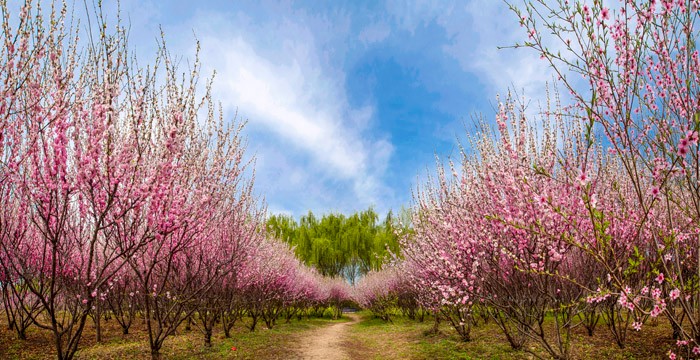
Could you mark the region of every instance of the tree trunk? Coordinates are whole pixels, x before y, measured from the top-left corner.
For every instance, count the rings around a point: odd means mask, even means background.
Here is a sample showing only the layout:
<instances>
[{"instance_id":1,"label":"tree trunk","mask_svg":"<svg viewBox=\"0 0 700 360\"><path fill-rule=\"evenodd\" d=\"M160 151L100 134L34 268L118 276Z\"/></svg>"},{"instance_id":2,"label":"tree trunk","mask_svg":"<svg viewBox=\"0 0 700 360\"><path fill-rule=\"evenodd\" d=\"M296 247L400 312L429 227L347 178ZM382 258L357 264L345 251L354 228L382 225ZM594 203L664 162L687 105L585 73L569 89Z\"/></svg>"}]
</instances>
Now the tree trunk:
<instances>
[{"instance_id":1,"label":"tree trunk","mask_svg":"<svg viewBox=\"0 0 700 360\"><path fill-rule=\"evenodd\" d=\"M159 351L159 349L151 349L151 359L154 360L159 360L161 359L161 355Z\"/></svg>"},{"instance_id":2,"label":"tree trunk","mask_svg":"<svg viewBox=\"0 0 700 360\"><path fill-rule=\"evenodd\" d=\"M231 322L226 319L224 314L224 317L222 317L222 326L224 333L225 338L229 338L231 337L230 332L234 322L231 321Z\"/></svg>"},{"instance_id":3,"label":"tree trunk","mask_svg":"<svg viewBox=\"0 0 700 360\"><path fill-rule=\"evenodd\" d=\"M96 307L96 313L94 317L96 336L96 342L101 344L102 340L101 321L101 315L99 312L99 307Z\"/></svg>"},{"instance_id":4,"label":"tree trunk","mask_svg":"<svg viewBox=\"0 0 700 360\"><path fill-rule=\"evenodd\" d=\"M9 298L9 294L6 287L6 284L3 284L3 303L5 310L6 315L8 324L7 327L8 330L12 330L13 327L15 322L15 317L13 313L11 311L9 303L11 301Z\"/></svg>"},{"instance_id":5,"label":"tree trunk","mask_svg":"<svg viewBox=\"0 0 700 360\"><path fill-rule=\"evenodd\" d=\"M63 356L63 350L62 337L59 333L56 327L54 325L53 333L54 331L54 339L57 352L57 359L62 360L66 357Z\"/></svg>"},{"instance_id":6,"label":"tree trunk","mask_svg":"<svg viewBox=\"0 0 700 360\"><path fill-rule=\"evenodd\" d=\"M253 321L250 327L249 328L252 333L255 329L257 322L258 318L257 316L253 316L252 319Z\"/></svg>"},{"instance_id":7,"label":"tree trunk","mask_svg":"<svg viewBox=\"0 0 700 360\"><path fill-rule=\"evenodd\" d=\"M21 340L27 340L26 332L26 328L19 329L18 327L17 332L18 338Z\"/></svg>"},{"instance_id":8,"label":"tree trunk","mask_svg":"<svg viewBox=\"0 0 700 360\"><path fill-rule=\"evenodd\" d=\"M439 332L440 316L436 311L434 314L434 324L432 330L431 330L433 334L438 334Z\"/></svg>"},{"instance_id":9,"label":"tree trunk","mask_svg":"<svg viewBox=\"0 0 700 360\"><path fill-rule=\"evenodd\" d=\"M192 320L191 315L187 317L185 328L185 331L189 331L191 330Z\"/></svg>"},{"instance_id":10,"label":"tree trunk","mask_svg":"<svg viewBox=\"0 0 700 360\"><path fill-rule=\"evenodd\" d=\"M206 329L204 335L205 347L212 347L211 340L212 335L212 331L210 329Z\"/></svg>"}]
</instances>

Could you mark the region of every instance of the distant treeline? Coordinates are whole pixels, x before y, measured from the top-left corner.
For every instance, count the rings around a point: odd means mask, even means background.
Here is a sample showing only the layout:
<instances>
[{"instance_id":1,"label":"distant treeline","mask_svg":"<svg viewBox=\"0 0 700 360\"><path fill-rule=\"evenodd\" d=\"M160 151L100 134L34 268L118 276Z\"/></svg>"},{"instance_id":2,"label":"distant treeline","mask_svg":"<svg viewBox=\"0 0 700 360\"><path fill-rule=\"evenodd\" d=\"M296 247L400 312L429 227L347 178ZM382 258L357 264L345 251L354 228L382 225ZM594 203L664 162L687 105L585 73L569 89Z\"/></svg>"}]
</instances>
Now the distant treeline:
<instances>
[{"instance_id":1,"label":"distant treeline","mask_svg":"<svg viewBox=\"0 0 700 360\"><path fill-rule=\"evenodd\" d=\"M399 251L399 239L396 230L400 230L400 222L390 211L382 222L379 222L379 215L372 208L348 216L341 214L326 214L319 218L311 212L301 217L298 222L290 215L271 215L267 221L267 228L270 233L293 246L297 257L308 265L316 268L323 276L342 276L352 283L360 276L371 270L378 270Z\"/></svg>"}]
</instances>

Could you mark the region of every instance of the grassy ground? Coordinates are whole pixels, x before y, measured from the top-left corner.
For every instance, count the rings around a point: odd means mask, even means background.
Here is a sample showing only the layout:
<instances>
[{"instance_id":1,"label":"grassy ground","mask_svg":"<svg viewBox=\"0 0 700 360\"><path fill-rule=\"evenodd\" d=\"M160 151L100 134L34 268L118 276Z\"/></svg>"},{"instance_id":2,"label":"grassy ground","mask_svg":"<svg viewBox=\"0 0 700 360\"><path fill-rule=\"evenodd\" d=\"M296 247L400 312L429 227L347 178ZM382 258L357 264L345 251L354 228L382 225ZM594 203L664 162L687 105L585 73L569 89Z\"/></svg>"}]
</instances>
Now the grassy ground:
<instances>
[{"instance_id":1,"label":"grassy ground","mask_svg":"<svg viewBox=\"0 0 700 360\"><path fill-rule=\"evenodd\" d=\"M295 320L288 324L281 320L271 331L259 325L255 332L251 332L240 323L235 326L231 338L225 338L220 330L213 335L211 348L205 347L202 335L194 325L190 331L185 331L183 326L178 334L165 340L162 351L162 359L298 359L296 348L299 338L307 331L339 321L348 321L347 317L336 321L327 319ZM103 342L98 344L94 341L95 333L92 324L88 323L77 355L77 359L151 359L147 336L142 322L138 321L134 323L129 335L123 335L116 321L103 322ZM17 340L13 332L8 331L5 323L0 322L0 359L55 359L55 353L50 333L33 327L28 330L28 341Z\"/></svg>"},{"instance_id":2,"label":"grassy ground","mask_svg":"<svg viewBox=\"0 0 700 360\"><path fill-rule=\"evenodd\" d=\"M498 359L511 360L534 359L528 352L512 350L504 337L494 323L482 324L472 330L472 341L462 343L446 321L442 323L438 334L432 334L433 318L428 318L423 322L414 321L395 315L390 323L374 318L369 312L361 312L362 321L349 327L344 346L353 360L380 359ZM178 334L166 340L162 352L164 359L298 359L300 342L308 331L337 322L327 319L306 319L286 324L282 320L271 330L260 327L252 334L240 323L235 327L231 338L226 339L220 331L214 334L211 348L204 347L202 335L196 327L186 332L183 327ZM666 321L662 319L656 324L646 324L641 332L631 332L626 349L619 349L604 324L599 325L593 337L585 336L583 328L574 329L573 359L657 359L666 358L666 353L675 343L670 336L670 330ZM99 344L95 343L92 323L87 325L78 355L79 359L150 359L147 337L140 320L132 326L131 334L123 336L115 320L104 323L104 341ZM52 338L48 332L32 327L28 333L29 340L21 341L0 322L0 359L54 359ZM538 350L537 345L529 344L531 349Z\"/></svg>"},{"instance_id":3,"label":"grassy ground","mask_svg":"<svg viewBox=\"0 0 700 360\"><path fill-rule=\"evenodd\" d=\"M512 350L505 338L494 323L480 325L472 330L472 342L462 342L448 324L442 321L438 335L430 333L434 319L428 318L422 323L397 316L388 322L373 318L369 312L362 312L363 321L351 328L351 333L346 343L353 360L368 359L378 360L401 359L499 359L510 360L531 359L536 358L527 352ZM573 359L658 359L667 358L666 353L675 343L670 336L670 329L664 321L659 321L658 325L645 325L643 331L630 333L628 343L625 349L621 349L617 346L605 325L599 325L593 337L588 337L581 328L575 329L572 349ZM537 345L529 344L530 348L537 351Z\"/></svg>"}]
</instances>

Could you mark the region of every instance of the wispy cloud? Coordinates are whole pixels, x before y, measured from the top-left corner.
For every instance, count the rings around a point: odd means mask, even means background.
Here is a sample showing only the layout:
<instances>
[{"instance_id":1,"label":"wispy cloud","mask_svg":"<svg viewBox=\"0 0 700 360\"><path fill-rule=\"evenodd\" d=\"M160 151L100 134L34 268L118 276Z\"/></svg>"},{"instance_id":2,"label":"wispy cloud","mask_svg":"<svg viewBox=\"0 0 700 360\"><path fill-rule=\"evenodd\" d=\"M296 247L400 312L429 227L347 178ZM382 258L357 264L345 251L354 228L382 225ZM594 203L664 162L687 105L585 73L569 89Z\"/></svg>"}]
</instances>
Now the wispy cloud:
<instances>
[{"instance_id":1,"label":"wispy cloud","mask_svg":"<svg viewBox=\"0 0 700 360\"><path fill-rule=\"evenodd\" d=\"M358 39L365 44L369 44L376 43L380 42L384 40L390 35L391 31L391 27L387 23L383 22L378 22L369 25L362 29L358 35Z\"/></svg>"},{"instance_id":2,"label":"wispy cloud","mask_svg":"<svg viewBox=\"0 0 700 360\"><path fill-rule=\"evenodd\" d=\"M551 71L546 63L540 60L538 55L527 49L501 48L510 46L523 41L525 32L520 26L517 17L503 2L490 0L473 0L468 2L441 2L441 6L436 8L436 3L428 2L403 3L393 8L401 23L408 27L414 27L421 23L434 22L443 28L451 41L443 47L444 54L454 58L460 63L463 70L474 74L481 80L484 90L493 96L506 93L509 89L524 93L527 98L542 98L545 91L545 82L551 81Z\"/></svg>"},{"instance_id":3,"label":"wispy cloud","mask_svg":"<svg viewBox=\"0 0 700 360\"><path fill-rule=\"evenodd\" d=\"M497 46L506 46L522 40L525 35L515 15L501 1L483 0L464 1L390 0L375 2L332 2L308 3L272 0L259 2L177 1L167 4L152 0L122 0L122 8L131 14L133 41L146 48L155 45L159 23L163 25L172 52L192 59L195 33L202 46L201 56L206 76L216 70L214 90L229 117L236 113L248 122L249 152L256 154L256 188L267 200L270 211L299 215L310 209L315 212L338 211L348 212L374 205L380 213L408 203L416 175L433 166L433 154L443 156L454 152L455 138L463 131L462 122L478 110L491 120L494 96L514 89L533 99L544 99L545 82L551 80L551 72L534 52L526 50L498 50Z\"/></svg>"},{"instance_id":4,"label":"wispy cloud","mask_svg":"<svg viewBox=\"0 0 700 360\"><path fill-rule=\"evenodd\" d=\"M455 35L453 44L446 48L446 52L452 55L459 60L465 70L474 72L483 78L488 89L495 93L504 94L509 88L519 92L524 91L524 95L529 98L543 99L545 91L545 83L552 80L551 76L552 72L546 63L539 59L539 55L528 49L519 49L507 48L525 40L525 30L521 28L516 15L503 3L485 0L475 0L465 6L464 10L471 20L467 29L463 27L460 32L459 25L451 21L445 24Z\"/></svg>"},{"instance_id":5,"label":"wispy cloud","mask_svg":"<svg viewBox=\"0 0 700 360\"><path fill-rule=\"evenodd\" d=\"M363 207L381 203L387 188L381 180L394 147L387 139L368 130L374 112L371 106L353 107L348 104L341 69L328 62L328 53L323 50L323 40L316 37L305 18L306 14L297 12L290 16L265 23L258 23L251 29L230 22L231 18L209 13L201 13L193 19L192 26L197 29L207 69L216 71L214 91L229 112L236 109L248 120L253 130L266 134L256 138L258 178L262 186L275 192L285 188L290 192L288 198L315 196L316 205L327 210L348 210L347 206ZM349 183L352 194L339 194L335 189L338 183ZM291 204L270 204L274 207L286 209ZM258 41L262 38L275 38L274 42ZM285 163L278 161L283 152ZM319 27L333 25L320 22ZM271 184L278 184L274 190L269 188ZM273 200L285 202L278 196ZM285 179L285 184L279 184L281 179ZM324 199L326 191L331 193Z\"/></svg>"}]
</instances>

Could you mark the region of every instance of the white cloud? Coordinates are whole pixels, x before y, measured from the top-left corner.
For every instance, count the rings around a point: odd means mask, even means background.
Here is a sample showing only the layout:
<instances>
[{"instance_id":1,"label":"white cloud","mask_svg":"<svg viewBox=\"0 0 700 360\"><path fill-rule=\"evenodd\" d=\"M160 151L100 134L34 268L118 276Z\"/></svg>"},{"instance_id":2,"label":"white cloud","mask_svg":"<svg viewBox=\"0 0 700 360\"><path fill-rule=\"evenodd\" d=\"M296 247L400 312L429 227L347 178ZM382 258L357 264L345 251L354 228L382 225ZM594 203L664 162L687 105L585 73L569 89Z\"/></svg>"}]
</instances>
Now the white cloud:
<instances>
[{"instance_id":1,"label":"white cloud","mask_svg":"<svg viewBox=\"0 0 700 360\"><path fill-rule=\"evenodd\" d=\"M391 29L387 23L381 22L377 22L379 23L370 24L360 31L358 38L362 43L366 45L380 42L386 39L391 33Z\"/></svg>"},{"instance_id":2,"label":"white cloud","mask_svg":"<svg viewBox=\"0 0 700 360\"><path fill-rule=\"evenodd\" d=\"M420 0L411 1L397 0L387 0L386 5L387 10L396 20L400 28L408 31L413 34L418 26L431 22L432 20L447 16L453 12L454 3L446 1Z\"/></svg>"},{"instance_id":3,"label":"white cloud","mask_svg":"<svg viewBox=\"0 0 700 360\"><path fill-rule=\"evenodd\" d=\"M449 41L443 48L445 54L457 60L464 71L474 74L482 82L480 86L487 95L494 100L497 94L503 96L509 91L513 90L524 97L536 101L527 111L535 113L539 111L537 102L545 102L547 83L552 83L554 73L546 61L541 60L534 50L526 48L507 48L518 43L523 43L527 38L525 31L520 25L517 15L503 2L490 0L474 0L467 2L439 2L421 1L409 3L401 2L395 3L390 0L388 8L401 26L411 31L421 24L433 22L443 28ZM557 43L552 41L553 51L558 51ZM546 39L548 34L542 34Z\"/></svg>"},{"instance_id":4,"label":"white cloud","mask_svg":"<svg viewBox=\"0 0 700 360\"><path fill-rule=\"evenodd\" d=\"M232 26L227 23L231 19L209 14L201 14L192 22L202 46L202 58L207 69L217 73L214 85L215 97L221 100L228 113L238 109L240 115L249 121L252 131L266 135L256 137L257 175L259 187L271 203L271 209L287 209L289 205L273 202L284 196L302 198L303 206L322 210L332 208L336 210L349 211L382 202L384 197L391 193L383 183L382 178L393 151L392 143L370 132L373 109L368 106L356 108L349 105L344 88L344 74L337 68L328 63L328 55L311 30L303 26L304 19L284 18L283 23L257 24L254 32ZM268 44L257 40L263 37L276 41ZM282 153L285 164L277 161Z\"/></svg>"},{"instance_id":5,"label":"white cloud","mask_svg":"<svg viewBox=\"0 0 700 360\"><path fill-rule=\"evenodd\" d=\"M264 126L281 138L298 148L311 153L316 160L346 178L350 178L355 174L363 172L367 153L352 131L347 131L338 111L336 103L314 103L314 78L306 64L301 64L295 61L291 64L274 64L261 57L246 43L242 39L228 40L224 41L207 37L202 40L206 57L220 59L217 69L219 74L215 89L229 106L238 106L252 122Z\"/></svg>"},{"instance_id":6,"label":"white cloud","mask_svg":"<svg viewBox=\"0 0 700 360\"><path fill-rule=\"evenodd\" d=\"M448 20L444 24L449 33L454 34L454 42L444 50L459 60L464 69L478 75L490 92L504 94L510 89L520 92L524 91L524 95L528 98L537 99L544 99L546 81L551 83L551 71L546 63L539 59L539 55L529 49L514 49L508 48L499 50L498 47L512 46L517 42L522 42L526 32L520 27L518 18L504 3L485 0L474 0L465 6L464 10L470 19L469 26Z\"/></svg>"}]
</instances>

